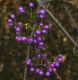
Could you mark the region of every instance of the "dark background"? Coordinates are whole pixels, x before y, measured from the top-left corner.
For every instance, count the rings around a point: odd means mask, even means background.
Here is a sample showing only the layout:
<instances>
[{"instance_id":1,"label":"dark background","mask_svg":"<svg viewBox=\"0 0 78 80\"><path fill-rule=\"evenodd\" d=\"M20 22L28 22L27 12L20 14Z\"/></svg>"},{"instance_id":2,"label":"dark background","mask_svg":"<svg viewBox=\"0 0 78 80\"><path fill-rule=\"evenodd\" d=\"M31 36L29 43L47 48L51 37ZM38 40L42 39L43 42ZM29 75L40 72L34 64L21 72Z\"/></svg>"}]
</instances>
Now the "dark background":
<instances>
[{"instance_id":1,"label":"dark background","mask_svg":"<svg viewBox=\"0 0 78 80\"><path fill-rule=\"evenodd\" d=\"M0 0L0 80L23 80L24 73L24 69L26 54L26 48L27 46L23 44L16 42L15 38L15 34L14 31L11 31L7 24L8 15L13 12L16 11L18 6L21 5L25 6L25 1L26 3L31 0ZM77 57L78 52L75 48L76 54L74 53L73 52L74 45L73 44L62 31L52 18L51 18L49 14L46 14L47 19L47 23L49 23L50 27L48 33L46 37L46 42L48 49L52 56L55 56L61 53L65 56L65 60L60 66L58 70L57 70L62 79L63 80L78 80L78 55ZM75 26L76 24L78 27L78 1L76 0L63 0L65 1L59 0L52 0L50 3L49 8L48 8L60 22L67 31L72 37L76 42L78 38L78 34L77 29ZM28 73L27 79L25 80L57 80L56 75L54 74L49 78L45 78L47 79L37 76L38 75ZM66 6L72 18L72 20L69 16L65 8L65 6ZM44 5L46 6L49 2L48 2ZM17 18L20 19L21 16ZM34 1L36 0L32 0L30 1ZM17 11L16 14L17 15L18 15Z\"/></svg>"}]
</instances>

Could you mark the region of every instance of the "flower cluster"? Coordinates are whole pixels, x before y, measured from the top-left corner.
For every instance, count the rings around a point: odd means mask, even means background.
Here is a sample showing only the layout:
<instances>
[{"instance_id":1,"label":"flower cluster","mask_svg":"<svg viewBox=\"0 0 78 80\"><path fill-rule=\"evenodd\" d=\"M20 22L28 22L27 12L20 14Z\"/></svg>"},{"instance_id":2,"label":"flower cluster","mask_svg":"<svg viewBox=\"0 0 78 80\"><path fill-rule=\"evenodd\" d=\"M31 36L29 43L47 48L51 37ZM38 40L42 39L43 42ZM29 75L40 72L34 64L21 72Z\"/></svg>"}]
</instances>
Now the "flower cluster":
<instances>
[{"instance_id":1,"label":"flower cluster","mask_svg":"<svg viewBox=\"0 0 78 80\"><path fill-rule=\"evenodd\" d=\"M56 68L58 68L60 63L63 62L63 55L61 54L58 55L58 57L55 57L52 62L48 60L48 59L47 55L48 56L45 52L45 49L42 53L41 51L44 47L46 49L44 42L45 39L44 38L45 34L46 35L49 28L49 25L48 24L44 24L43 20L44 20L46 12L46 10L42 8L41 8L37 10L37 16L40 20L38 23L35 19L34 22L34 24L31 24L29 23L31 26L34 25L32 28L31 34L30 36L26 36L22 35L24 36L20 35L20 34L24 25L23 22L16 22L16 16L13 14L11 14L9 19L8 20L8 25L11 26L9 27L14 26L15 31L16 35L15 39L17 40L15 41L23 42L35 47L36 49L35 54L36 52L37 57L36 55L36 61L41 61L43 62L42 66L46 69L48 70L45 71L40 68L36 67L35 66L33 62L33 59L31 58L27 58L25 63L26 63L27 66L31 73L32 72L33 72L39 75L43 76L47 76L47 77L51 75L51 73L56 71ZM21 14L24 14L28 12L21 6L20 7L19 5L18 10ZM35 4L32 2L31 2L28 4L30 9L32 10L32 7L33 9ZM33 19L32 15L31 18L32 19ZM32 12L31 15L33 14ZM39 62L38 64L40 64Z\"/></svg>"},{"instance_id":2,"label":"flower cluster","mask_svg":"<svg viewBox=\"0 0 78 80\"><path fill-rule=\"evenodd\" d=\"M36 68L34 67L31 59L27 59L26 62L27 67L28 66L30 71L36 73L41 76L45 76L48 77L52 74L51 73L56 71L56 68L58 68L60 63L63 61L62 56L62 54L59 54L58 58L53 60L53 62L51 62L47 60L44 61L46 62L42 65L47 68L47 71L43 71L42 69L38 68ZM45 58L43 56L39 55L37 56L40 58ZM47 59L47 58L46 57L46 59Z\"/></svg>"}]
</instances>

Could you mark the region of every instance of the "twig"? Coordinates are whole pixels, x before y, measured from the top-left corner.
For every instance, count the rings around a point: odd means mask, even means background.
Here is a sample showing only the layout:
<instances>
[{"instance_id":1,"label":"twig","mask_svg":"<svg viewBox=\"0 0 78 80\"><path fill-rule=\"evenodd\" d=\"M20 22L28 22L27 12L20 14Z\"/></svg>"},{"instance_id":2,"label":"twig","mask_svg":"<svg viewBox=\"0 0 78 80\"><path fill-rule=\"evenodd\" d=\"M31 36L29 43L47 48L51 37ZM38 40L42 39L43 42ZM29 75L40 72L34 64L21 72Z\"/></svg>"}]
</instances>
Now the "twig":
<instances>
[{"instance_id":1,"label":"twig","mask_svg":"<svg viewBox=\"0 0 78 80\"><path fill-rule=\"evenodd\" d=\"M43 0L45 1L40 0L36 0L38 3L43 4L41 3L53 2L55 0ZM62 0L58 0L58 2L70 3L70 1Z\"/></svg>"},{"instance_id":2,"label":"twig","mask_svg":"<svg viewBox=\"0 0 78 80\"><path fill-rule=\"evenodd\" d=\"M68 10L68 9L65 4L64 2L64 6L71 20L77 31L78 33L78 28L76 24ZM78 55L76 51L76 49L77 51L76 46L74 46L73 51L73 52L78 58ZM78 40L76 40L76 45L78 41Z\"/></svg>"},{"instance_id":3,"label":"twig","mask_svg":"<svg viewBox=\"0 0 78 80\"><path fill-rule=\"evenodd\" d=\"M54 73L56 74L57 78L57 79L62 80L62 79L59 74L55 71Z\"/></svg>"},{"instance_id":4,"label":"twig","mask_svg":"<svg viewBox=\"0 0 78 80\"><path fill-rule=\"evenodd\" d=\"M75 41L69 34L66 30L58 20L59 19L55 18L55 16L51 13L53 12L50 12L47 8L47 12L51 17L58 25L58 26L69 39L78 49L78 46ZM45 6L39 3L39 5L45 9Z\"/></svg>"},{"instance_id":5,"label":"twig","mask_svg":"<svg viewBox=\"0 0 78 80\"><path fill-rule=\"evenodd\" d=\"M27 67L25 65L24 74L24 80L26 79L27 73ZM29 44L28 46L27 55L26 59L29 58L30 46ZM36 25L34 24L32 31L30 36L32 36L34 30Z\"/></svg>"},{"instance_id":6,"label":"twig","mask_svg":"<svg viewBox=\"0 0 78 80\"><path fill-rule=\"evenodd\" d=\"M70 13L68 10L68 9L65 4L64 2L64 6L71 20L77 31L78 33L78 27L77 26Z\"/></svg>"},{"instance_id":7,"label":"twig","mask_svg":"<svg viewBox=\"0 0 78 80\"><path fill-rule=\"evenodd\" d=\"M77 58L78 56L78 49L76 49L76 45L75 47L74 45L73 52L76 56ZM78 38L76 41L76 44L78 44Z\"/></svg>"},{"instance_id":8,"label":"twig","mask_svg":"<svg viewBox=\"0 0 78 80\"><path fill-rule=\"evenodd\" d=\"M27 68L25 66L24 73L24 80L26 80L27 70Z\"/></svg>"}]
</instances>

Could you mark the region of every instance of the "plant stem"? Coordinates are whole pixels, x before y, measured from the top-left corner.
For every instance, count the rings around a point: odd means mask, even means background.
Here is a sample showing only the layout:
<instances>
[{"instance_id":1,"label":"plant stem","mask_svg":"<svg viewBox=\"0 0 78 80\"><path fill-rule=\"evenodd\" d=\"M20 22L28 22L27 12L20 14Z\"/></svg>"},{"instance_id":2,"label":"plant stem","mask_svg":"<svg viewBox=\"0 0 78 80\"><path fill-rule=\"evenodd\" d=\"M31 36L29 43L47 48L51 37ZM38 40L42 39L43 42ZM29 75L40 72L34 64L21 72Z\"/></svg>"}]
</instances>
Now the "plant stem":
<instances>
[{"instance_id":1,"label":"plant stem","mask_svg":"<svg viewBox=\"0 0 78 80\"><path fill-rule=\"evenodd\" d=\"M25 65L24 74L24 80L26 80L27 74L27 67ZM31 45L28 45L27 54L26 60L28 58L29 58L30 46ZM35 23L32 29L31 35L30 36L34 35L33 34L33 32L35 28L36 24Z\"/></svg>"}]
</instances>

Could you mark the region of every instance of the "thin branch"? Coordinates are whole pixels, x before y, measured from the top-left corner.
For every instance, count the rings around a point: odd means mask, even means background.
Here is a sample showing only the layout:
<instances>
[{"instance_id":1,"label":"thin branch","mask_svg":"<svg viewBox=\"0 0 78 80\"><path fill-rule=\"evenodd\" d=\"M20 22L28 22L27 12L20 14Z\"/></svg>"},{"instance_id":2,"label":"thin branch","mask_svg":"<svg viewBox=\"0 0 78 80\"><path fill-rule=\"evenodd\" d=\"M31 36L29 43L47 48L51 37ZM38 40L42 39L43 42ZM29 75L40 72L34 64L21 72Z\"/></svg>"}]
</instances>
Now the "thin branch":
<instances>
[{"instance_id":1,"label":"thin branch","mask_svg":"<svg viewBox=\"0 0 78 80\"><path fill-rule=\"evenodd\" d=\"M25 65L24 74L24 80L26 80L27 72L27 67ZM26 60L28 58L29 58L30 46L31 45L28 45L27 54ZM34 30L36 25L34 24L33 28L32 29L31 35L29 36L32 36Z\"/></svg>"},{"instance_id":2,"label":"thin branch","mask_svg":"<svg viewBox=\"0 0 78 80\"><path fill-rule=\"evenodd\" d=\"M70 13L68 10L68 9L65 4L64 2L64 6L71 20L77 31L78 33L78 27L77 26Z\"/></svg>"},{"instance_id":3,"label":"thin branch","mask_svg":"<svg viewBox=\"0 0 78 80\"><path fill-rule=\"evenodd\" d=\"M78 46L75 41L66 30L58 20L59 19L55 18L55 16L51 13L53 12L50 12L47 8L47 12L51 17L57 24L58 26L69 39L78 49ZM39 5L45 9L45 6L39 3Z\"/></svg>"},{"instance_id":4,"label":"thin branch","mask_svg":"<svg viewBox=\"0 0 78 80\"><path fill-rule=\"evenodd\" d=\"M77 58L78 56L78 48L77 50L76 46L75 47L74 45L73 52L76 56ZM76 41L76 44L78 44L78 38Z\"/></svg>"},{"instance_id":5,"label":"thin branch","mask_svg":"<svg viewBox=\"0 0 78 80\"><path fill-rule=\"evenodd\" d=\"M53 2L55 0L47 0L41 1L43 0L36 0L38 3L43 4L41 3ZM70 1L62 0L58 0L59 2L70 3Z\"/></svg>"}]
</instances>

